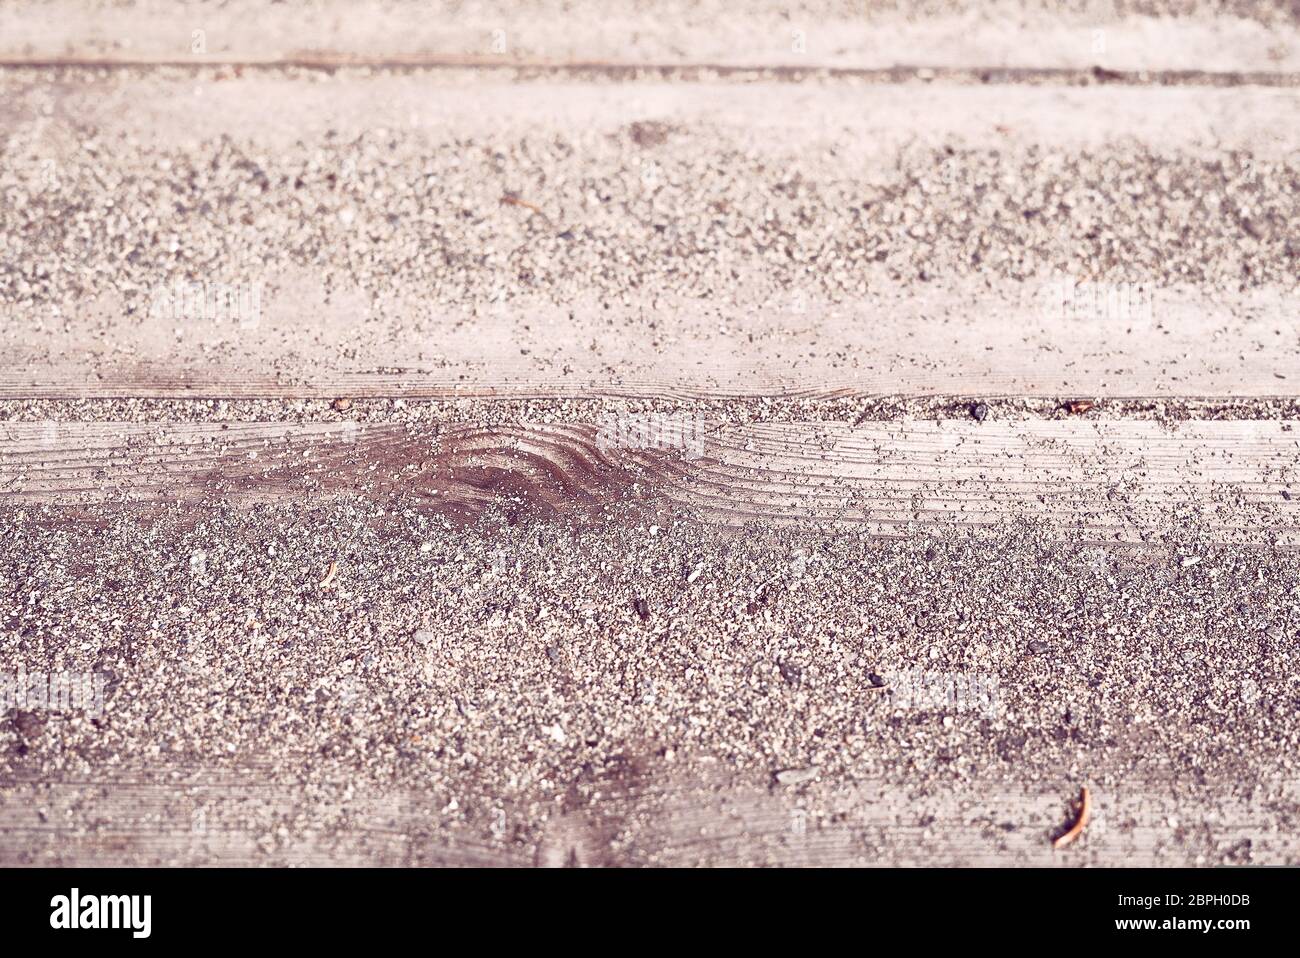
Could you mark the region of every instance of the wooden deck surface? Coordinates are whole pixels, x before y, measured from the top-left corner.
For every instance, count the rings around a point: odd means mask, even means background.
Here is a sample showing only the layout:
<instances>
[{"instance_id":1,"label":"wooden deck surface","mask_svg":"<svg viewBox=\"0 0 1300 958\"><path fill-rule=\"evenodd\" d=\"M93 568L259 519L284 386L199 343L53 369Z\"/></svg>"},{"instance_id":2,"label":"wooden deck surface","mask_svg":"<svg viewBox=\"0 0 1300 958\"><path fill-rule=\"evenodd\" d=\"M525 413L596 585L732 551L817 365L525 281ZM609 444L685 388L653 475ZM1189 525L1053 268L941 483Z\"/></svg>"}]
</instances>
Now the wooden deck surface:
<instances>
[{"instance_id":1,"label":"wooden deck surface","mask_svg":"<svg viewBox=\"0 0 1300 958\"><path fill-rule=\"evenodd\" d=\"M702 529L700 568L726 566L729 541L987 541L992 564L1023 566L1039 554L1016 538L1028 527L1044 549L1095 548L1118 568L1194 569L1208 549L1232 571L1300 544L1300 36L1295 10L1106 13L1101 3L1058 14L1035 4L888 4L851 18L836 4L614 4L596 21L547 3L415 4L93 4L16 0L0 13L0 507L16 538L0 580L0 671L77 661L77 608L64 610L66 632L32 634L28 617L56 600L23 575L61 550L97 552L104 529L362 504L375 528L406 513L480 532L497 520L619 548L629 507L646 526ZM1260 773L1244 790L1239 766L1188 758L1163 736L1147 755L1117 732L1049 735L1057 770L1026 761L907 779L893 753L793 788L772 775L839 728L846 754L875 755L834 721L799 723L843 704L792 698L721 744L675 712L657 744L614 742L554 764L508 701L469 707L469 671L439 698L454 738L518 742L517 765L437 752L438 787L398 774L298 774L273 743L192 753L139 751L158 716L141 705L95 748L0 721L0 864L381 864L385 865L1044 864L1080 779L1095 782L1099 817L1069 864L1296 863L1294 768L1271 749L1295 734L1289 685L1217 747ZM1209 657L1245 669L1300 638L1286 608L1295 590L1261 585L1263 570L1230 599L1203 586L1242 618L1203 629L1211 650L1173 658L1168 631L1142 624L1121 690L1087 691L1083 668L1024 678L1010 656L998 666L1008 687L1147 729L1140 691L1162 674L1180 682ZM174 281L259 285L259 315L197 320L153 307ZM601 423L657 411L694 418L698 449L609 446ZM522 696L607 711L608 727L642 727L616 687L544 676ZM751 629L733 645L766 660L832 619L833 595L801 611L784 646ZM1054 294L1063 278L1132 292L1123 309L1064 310ZM374 605L360 602L319 639L327 653L367 630L397 643ZM1196 741L1209 706L1191 692L1160 720ZM945 662L921 624L897 638L898 661ZM924 765L962 766L928 731L897 747ZM473 651L478 633L430 606L431 627ZM996 753L1029 710L971 732ZM1098 578L1077 599L1082 610L1128 599ZM125 620L156 623L111 589L100 597ZM139 555L117 577L147 583L149 563L190 561ZM695 625L703 643L735 616L712 608ZM1115 627L1083 638L1081 655L1110 654ZM916 580L916 601L942 605L945 582ZM147 660L98 652L131 682ZM1000 622L993 630L1024 646L1038 635ZM393 682L411 682L428 664L391 665ZM1250 595L1278 621L1247 622ZM256 586L234 586L236 603L258 606ZM182 635L149 625L146 647ZM711 686L718 728L730 696ZM584 628L561 611L543 629ZM184 713L202 725L215 698ZM854 693L875 694L864 670Z\"/></svg>"}]
</instances>

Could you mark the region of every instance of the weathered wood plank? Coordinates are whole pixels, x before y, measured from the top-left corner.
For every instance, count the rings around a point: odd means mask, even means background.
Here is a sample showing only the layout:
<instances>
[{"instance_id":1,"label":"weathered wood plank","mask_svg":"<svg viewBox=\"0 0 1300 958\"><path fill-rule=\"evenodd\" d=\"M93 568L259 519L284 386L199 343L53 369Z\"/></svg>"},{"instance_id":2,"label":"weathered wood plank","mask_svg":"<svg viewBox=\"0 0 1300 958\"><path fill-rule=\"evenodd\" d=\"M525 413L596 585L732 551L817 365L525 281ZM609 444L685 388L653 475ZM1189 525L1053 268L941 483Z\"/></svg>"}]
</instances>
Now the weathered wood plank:
<instances>
[{"instance_id":1,"label":"weathered wood plank","mask_svg":"<svg viewBox=\"0 0 1300 958\"><path fill-rule=\"evenodd\" d=\"M1300 365L1291 324L1295 297L1279 289L1210 299L1184 291L1160 298L1152 317L1063 318L1046 306L1026 305L968 287L920 299L877 297L850 303L759 307L686 305L666 311L655 324L610 324L605 310L519 305L475 317L468 312L415 321L402 306L374 324L345 308L268 295L258 330L187 325L187 337L171 335L174 319L129 319L100 303L80 315L88 324L113 326L116 348L86 350L82 323L55 325L23 318L8 325L10 349L0 364L0 399L174 398L201 399L461 398L484 399L632 398L678 400L891 397L1285 398L1297 395ZM1047 280L1011 291L1027 294L1050 285Z\"/></svg>"},{"instance_id":2,"label":"weathered wood plank","mask_svg":"<svg viewBox=\"0 0 1300 958\"><path fill-rule=\"evenodd\" d=\"M1262 89L944 87L701 83L507 83L474 75L203 78L78 75L51 83L18 73L0 76L7 179L16 199L0 215L0 245L43 266L0 277L0 397L657 397L944 395L1294 396L1300 375L1294 330L1295 174L1300 93ZM175 282L258 285L260 311L252 322L151 307ZM1147 309L1064 313L1048 296L1062 276L1107 290L1130 283ZM1039 187L991 195L991 184L1040 183ZM363 163L366 195L350 190ZM87 196L113 203L91 212Z\"/></svg>"},{"instance_id":3,"label":"weathered wood plank","mask_svg":"<svg viewBox=\"0 0 1300 958\"><path fill-rule=\"evenodd\" d=\"M1300 436L1289 421L1187 422L1172 426L1150 421L951 421L840 423L758 423L744 426L698 422L699 448L649 448L650 439L629 440L647 448L618 448L617 432L593 424L486 428L453 424L439 430L358 423L299 425L252 423L9 423L0 441L0 496L10 505L240 504L289 500L410 497L425 508L466 517L494 511L523 516L582 515L607 506L647 498L720 525L765 524L862 528L892 536L945 528L983 528L1024 520L1040 522L1057 534L1109 541L1144 541L1178 531L1224 541L1293 544L1300 540Z\"/></svg>"},{"instance_id":4,"label":"weathered wood plank","mask_svg":"<svg viewBox=\"0 0 1300 958\"><path fill-rule=\"evenodd\" d=\"M664 769L667 776L574 808L500 808L491 795L481 801L491 811L478 826L468 826L441 807L440 795L407 789L380 790L328 783L303 788L229 772L191 775L186 783L106 778L102 781L19 783L0 788L0 863L6 866L217 865L375 866L452 865L571 867L653 865L678 867L756 865L855 866L882 865L1005 866L1101 865L1294 864L1300 859L1300 840L1287 825L1297 808L1294 790L1285 783L1242 797L1220 787L1116 778L1111 787L1094 788L1094 813L1084 840L1066 852L1052 851L1051 840L1068 818L1072 784L1062 780L1060 791L1027 790L996 781L918 790L870 780L837 784L810 797L798 789L773 790L755 781L683 782Z\"/></svg>"},{"instance_id":5,"label":"weathered wood plank","mask_svg":"<svg viewBox=\"0 0 1300 958\"><path fill-rule=\"evenodd\" d=\"M91 69L48 72L16 69L0 72L0 111L11 147L33 145L57 159L75 156L87 144L73 135L77 128L93 128L105 141L121 140L121 150L99 157L106 164L126 162L145 145L161 150L215 143L227 136L254 150L286 149L300 141L348 140L371 131L425 139L432 145L454 146L458 136L516 138L528 133L579 139L589 151L614 149L633 123L646 124L628 157L666 160L662 146L689 151L693 135L725 133L743 146L809 171L820 150L833 145L838 167L871 182L893 171L874 165L892 162L900 146L965 147L1073 152L1139 146L1165 154L1183 150L1201 155L1244 150L1261 159L1282 159L1295 153L1300 134L1281 118L1294 113L1300 91L1265 87L1068 86L1052 87L973 83L860 83L852 80L742 83L649 77L627 85L580 79L530 79L524 75L469 69L422 73L343 71L333 74L212 70L194 76L161 69L107 74Z\"/></svg>"},{"instance_id":6,"label":"weathered wood plank","mask_svg":"<svg viewBox=\"0 0 1300 958\"><path fill-rule=\"evenodd\" d=\"M1163 17L1158 6L1147 15L1120 16L1110 4L1095 1L1069 14L1032 3L955 3L938 14L926 4L881 4L848 15L840 5L813 1L790 9L767 2L697 5L616 3L602 9L598 24L560 3L412 4L383 2L264 5L247 3L193 6L146 0L100 8L65 0L50 3L21 0L0 11L0 60L7 63L46 62L64 59L110 63L205 62L278 63L595 63L884 69L896 66L1158 70L1265 71L1297 70L1300 60L1294 15L1262 3L1233 15L1206 10Z\"/></svg>"},{"instance_id":7,"label":"weathered wood plank","mask_svg":"<svg viewBox=\"0 0 1300 958\"><path fill-rule=\"evenodd\" d=\"M7 864L750 864L934 864L1295 863L1296 792L1289 745L1297 728L1291 667L1297 622L1296 552L1263 548L1205 548L1180 524L1177 542L1154 549L1052 544L1033 534L904 542L750 529L743 535L682 520L657 524L614 510L592 528L495 523L459 528L409 508L352 501L329 508L206 511L196 504L138 526L108 508L110 530L68 524L30 506L0 509L7 547L0 560L0 673L65 669L111 671L102 716L27 706L0 722L0 860ZM541 449L566 445L570 472L597 456L566 427L504 449L489 436L460 435L464 496L510 496L560 458ZM982 703L908 691L916 669L990 684L997 696ZM1093 788L1096 816L1080 841L1060 854L1050 850L1083 783ZM681 463L647 461L626 473L646 485ZM1042 444L1057 485L1072 481L1059 445ZM755 455L775 444L768 431L753 429ZM805 435L801 465L818 463Z\"/></svg>"}]
</instances>

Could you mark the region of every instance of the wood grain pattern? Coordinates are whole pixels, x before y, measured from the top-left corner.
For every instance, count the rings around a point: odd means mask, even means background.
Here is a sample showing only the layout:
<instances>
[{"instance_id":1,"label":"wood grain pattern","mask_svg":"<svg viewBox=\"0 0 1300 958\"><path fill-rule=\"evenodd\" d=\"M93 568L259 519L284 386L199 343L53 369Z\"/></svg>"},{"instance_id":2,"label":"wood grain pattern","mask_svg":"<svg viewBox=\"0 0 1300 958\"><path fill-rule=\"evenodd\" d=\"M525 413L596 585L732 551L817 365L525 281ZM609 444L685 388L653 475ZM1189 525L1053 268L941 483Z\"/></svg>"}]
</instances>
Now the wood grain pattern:
<instances>
[{"instance_id":1,"label":"wood grain pattern","mask_svg":"<svg viewBox=\"0 0 1300 958\"><path fill-rule=\"evenodd\" d=\"M484 428L459 425L431 431L384 424L130 424L126 423L8 424L0 448L0 494L8 505L238 504L360 496L375 498L412 497L423 507L464 517L495 511L530 517L577 516L628 500L634 485L661 504L721 525L763 524L863 528L885 536L1036 520L1058 534L1107 541L1142 541L1178 531L1224 541L1293 544L1300 540L1300 437L1288 422L1190 422L1171 427L1151 421L922 421L705 425L701 456L679 450L610 448L595 424Z\"/></svg>"}]
</instances>

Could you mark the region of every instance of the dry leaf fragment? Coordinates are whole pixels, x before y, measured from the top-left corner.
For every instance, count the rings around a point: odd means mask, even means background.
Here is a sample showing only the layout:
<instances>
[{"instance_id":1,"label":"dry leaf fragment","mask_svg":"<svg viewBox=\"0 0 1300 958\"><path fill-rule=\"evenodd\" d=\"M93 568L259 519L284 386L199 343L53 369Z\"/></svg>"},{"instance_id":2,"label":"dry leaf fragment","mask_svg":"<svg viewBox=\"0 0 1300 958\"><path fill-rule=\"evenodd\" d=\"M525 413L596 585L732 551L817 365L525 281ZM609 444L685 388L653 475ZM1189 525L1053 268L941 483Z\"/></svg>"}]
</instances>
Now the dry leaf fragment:
<instances>
[{"instance_id":1,"label":"dry leaf fragment","mask_svg":"<svg viewBox=\"0 0 1300 958\"><path fill-rule=\"evenodd\" d=\"M1065 847L1079 837L1089 821L1091 812L1091 799L1090 792L1087 786L1083 786L1081 790L1080 805L1080 812L1074 824L1064 833L1055 839L1053 843L1053 849L1059 849Z\"/></svg>"}]
</instances>

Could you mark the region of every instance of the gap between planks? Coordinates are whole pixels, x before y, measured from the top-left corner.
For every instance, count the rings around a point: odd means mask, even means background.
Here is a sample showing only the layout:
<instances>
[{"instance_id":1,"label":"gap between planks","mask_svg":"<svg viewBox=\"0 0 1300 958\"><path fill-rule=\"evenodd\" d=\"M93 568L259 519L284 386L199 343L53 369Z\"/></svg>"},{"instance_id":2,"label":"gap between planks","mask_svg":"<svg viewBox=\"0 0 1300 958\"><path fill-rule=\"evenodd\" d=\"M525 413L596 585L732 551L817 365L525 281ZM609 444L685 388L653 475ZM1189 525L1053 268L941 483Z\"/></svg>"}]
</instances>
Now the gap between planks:
<instances>
[{"instance_id":1,"label":"gap between planks","mask_svg":"<svg viewBox=\"0 0 1300 958\"><path fill-rule=\"evenodd\" d=\"M164 69L179 70L324 70L359 69L384 72L449 69L453 70L510 71L561 78L587 78L595 76L627 80L645 78L696 80L707 78L799 82L813 77L895 85L921 83L1076 86L1100 83L1118 86L1265 87L1300 87L1300 73L1237 70L1217 71L1196 69L1114 70L1101 67L950 67L901 64L879 67L806 66L789 64L749 65L694 62L675 63L622 61L560 61L448 55L364 56L342 54L250 59L200 57L181 59L142 59L95 57L0 57L0 69L62 70L67 69L116 70Z\"/></svg>"}]
</instances>

